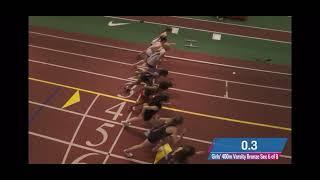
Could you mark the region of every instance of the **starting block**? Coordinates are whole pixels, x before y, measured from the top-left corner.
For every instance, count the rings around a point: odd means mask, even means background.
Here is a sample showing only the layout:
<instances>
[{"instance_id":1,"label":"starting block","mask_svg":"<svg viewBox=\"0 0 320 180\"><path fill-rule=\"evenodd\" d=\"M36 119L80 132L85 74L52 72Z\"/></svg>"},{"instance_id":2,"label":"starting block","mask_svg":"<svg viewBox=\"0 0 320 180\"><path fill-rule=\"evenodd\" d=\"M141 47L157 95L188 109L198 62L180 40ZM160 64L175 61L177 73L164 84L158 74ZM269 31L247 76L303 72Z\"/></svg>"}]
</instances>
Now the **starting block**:
<instances>
[{"instance_id":1,"label":"starting block","mask_svg":"<svg viewBox=\"0 0 320 180\"><path fill-rule=\"evenodd\" d=\"M183 46L188 47L193 47L196 48L200 46L196 46L192 44L195 43L199 42L196 40L186 40L188 39L184 40L190 44L186 44Z\"/></svg>"}]
</instances>

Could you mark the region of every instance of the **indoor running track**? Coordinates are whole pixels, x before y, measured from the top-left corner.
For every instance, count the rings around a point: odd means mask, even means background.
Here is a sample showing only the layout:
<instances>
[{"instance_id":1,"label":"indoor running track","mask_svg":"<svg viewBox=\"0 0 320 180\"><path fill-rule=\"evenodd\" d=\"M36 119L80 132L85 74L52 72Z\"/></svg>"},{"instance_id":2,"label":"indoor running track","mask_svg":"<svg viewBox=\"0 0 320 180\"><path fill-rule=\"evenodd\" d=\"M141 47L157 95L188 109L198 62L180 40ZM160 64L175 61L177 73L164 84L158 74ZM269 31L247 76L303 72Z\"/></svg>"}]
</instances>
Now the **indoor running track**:
<instances>
[{"instance_id":1,"label":"indoor running track","mask_svg":"<svg viewBox=\"0 0 320 180\"><path fill-rule=\"evenodd\" d=\"M144 140L143 132L149 127L141 122L135 124L130 128L123 128L119 122L135 115L129 112L128 107L139 97L135 96L124 99L118 97L121 88L125 82L129 81L134 71L135 58L138 52L146 48L145 46L73 33L68 33L49 29L30 26L29 31L29 163L85 163L92 164L137 163L153 163L155 155L148 148L134 152L135 157L131 159L125 158L122 150ZM213 138L218 137L285 137L289 140L279 161L207 161L208 154L193 157L190 163L291 163L291 69L280 66L243 62L233 60L225 61L201 54L197 54L172 50L161 66L168 68L169 72L169 79L173 81L175 87L169 90L171 102L160 112L161 116L183 115L185 119L184 127L188 130L181 143L194 145L197 150L202 150L207 152ZM65 108L61 108L66 102L78 89L80 93L80 102Z\"/></svg>"}]
</instances>

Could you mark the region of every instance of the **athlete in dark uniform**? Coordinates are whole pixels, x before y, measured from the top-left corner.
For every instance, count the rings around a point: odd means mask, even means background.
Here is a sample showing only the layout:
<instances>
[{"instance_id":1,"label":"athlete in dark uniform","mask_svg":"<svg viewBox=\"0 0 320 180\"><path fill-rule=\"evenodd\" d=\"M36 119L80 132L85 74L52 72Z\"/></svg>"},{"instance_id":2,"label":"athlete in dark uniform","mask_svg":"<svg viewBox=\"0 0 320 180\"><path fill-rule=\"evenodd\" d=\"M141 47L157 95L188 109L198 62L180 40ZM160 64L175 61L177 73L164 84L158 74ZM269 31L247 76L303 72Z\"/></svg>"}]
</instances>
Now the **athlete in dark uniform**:
<instances>
[{"instance_id":1,"label":"athlete in dark uniform","mask_svg":"<svg viewBox=\"0 0 320 180\"><path fill-rule=\"evenodd\" d=\"M155 114L162 108L162 104L163 102L167 102L169 100L169 96L165 94L159 94L154 97L150 103L144 103L143 106L142 112L137 116L130 119L126 121L121 121L121 123L125 126L129 126L133 122L141 120L146 121L150 121Z\"/></svg>"},{"instance_id":2,"label":"athlete in dark uniform","mask_svg":"<svg viewBox=\"0 0 320 180\"><path fill-rule=\"evenodd\" d=\"M151 83L153 79L154 80L156 81L156 80L161 77L167 77L168 73L168 70L164 68L156 68L156 70L154 71L149 71L149 69L145 68L139 68L135 71L135 75L138 76L140 76L140 74L145 74L143 73L150 74L150 81Z\"/></svg>"},{"instance_id":3,"label":"athlete in dark uniform","mask_svg":"<svg viewBox=\"0 0 320 180\"><path fill-rule=\"evenodd\" d=\"M161 126L157 128L152 129L148 136L146 140L139 144L126 149L124 149L124 152L127 157L133 157L133 155L131 152L131 151L143 148L147 146L156 145L157 147L157 143L158 143L162 144L162 140L168 138L166 137L172 136L173 140L173 144L176 144L183 136L182 134L179 138L178 135L178 126L182 124L183 122L183 118L182 116L178 116L174 118L173 118L168 122L165 123Z\"/></svg>"},{"instance_id":4,"label":"athlete in dark uniform","mask_svg":"<svg viewBox=\"0 0 320 180\"><path fill-rule=\"evenodd\" d=\"M161 68L159 70L158 68L156 72L150 72L146 70L141 70L143 71L139 72L136 73L137 79L136 81L133 81L126 83L124 88L127 93L129 93L131 89L134 85L140 85L145 84L147 86L152 86L153 84L153 80L155 81L160 77L162 76L165 77L168 75L168 70Z\"/></svg>"},{"instance_id":5,"label":"athlete in dark uniform","mask_svg":"<svg viewBox=\"0 0 320 180\"><path fill-rule=\"evenodd\" d=\"M149 103L154 96L161 94L166 90L171 87L172 87L172 83L169 81L161 81L157 87L157 85L149 86L145 86L142 91L141 94L141 96L138 102L137 102L133 105L130 108L130 110L136 111L137 110L136 107L145 103Z\"/></svg>"}]
</instances>

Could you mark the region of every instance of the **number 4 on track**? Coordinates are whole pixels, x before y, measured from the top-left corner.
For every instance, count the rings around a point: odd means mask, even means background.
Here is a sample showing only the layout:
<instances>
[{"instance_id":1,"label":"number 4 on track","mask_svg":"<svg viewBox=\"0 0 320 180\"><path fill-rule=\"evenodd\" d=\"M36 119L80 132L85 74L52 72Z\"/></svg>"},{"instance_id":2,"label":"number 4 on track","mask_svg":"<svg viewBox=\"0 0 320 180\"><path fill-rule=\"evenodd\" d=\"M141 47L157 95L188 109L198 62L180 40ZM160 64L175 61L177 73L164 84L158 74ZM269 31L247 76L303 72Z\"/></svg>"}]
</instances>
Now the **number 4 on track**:
<instances>
[{"instance_id":1,"label":"number 4 on track","mask_svg":"<svg viewBox=\"0 0 320 180\"><path fill-rule=\"evenodd\" d=\"M117 120L118 116L123 116L123 114L121 113L126 103L127 102L123 102L121 103L120 103L112 107L105 110L105 112L110 114L114 115L112 120ZM116 112L112 111L111 110L117 107L118 107L118 110Z\"/></svg>"}]
</instances>

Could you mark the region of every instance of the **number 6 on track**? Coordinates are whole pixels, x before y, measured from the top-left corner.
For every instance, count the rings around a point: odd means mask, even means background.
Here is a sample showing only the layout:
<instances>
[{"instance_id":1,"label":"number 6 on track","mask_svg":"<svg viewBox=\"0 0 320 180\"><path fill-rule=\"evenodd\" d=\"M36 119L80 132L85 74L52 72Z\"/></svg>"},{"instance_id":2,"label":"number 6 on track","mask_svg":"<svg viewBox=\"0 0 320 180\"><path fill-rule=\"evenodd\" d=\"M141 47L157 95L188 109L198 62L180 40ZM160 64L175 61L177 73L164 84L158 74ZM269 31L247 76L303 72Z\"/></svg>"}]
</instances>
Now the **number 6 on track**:
<instances>
[{"instance_id":1,"label":"number 6 on track","mask_svg":"<svg viewBox=\"0 0 320 180\"><path fill-rule=\"evenodd\" d=\"M81 162L81 160L82 160L89 156L100 155L97 153L88 153L90 154L85 154L81 156L74 160L71 164L88 164L84 162Z\"/></svg>"}]
</instances>

